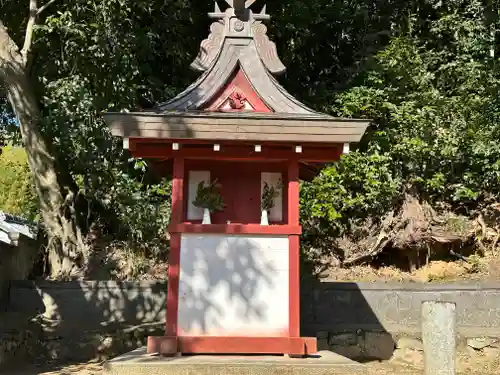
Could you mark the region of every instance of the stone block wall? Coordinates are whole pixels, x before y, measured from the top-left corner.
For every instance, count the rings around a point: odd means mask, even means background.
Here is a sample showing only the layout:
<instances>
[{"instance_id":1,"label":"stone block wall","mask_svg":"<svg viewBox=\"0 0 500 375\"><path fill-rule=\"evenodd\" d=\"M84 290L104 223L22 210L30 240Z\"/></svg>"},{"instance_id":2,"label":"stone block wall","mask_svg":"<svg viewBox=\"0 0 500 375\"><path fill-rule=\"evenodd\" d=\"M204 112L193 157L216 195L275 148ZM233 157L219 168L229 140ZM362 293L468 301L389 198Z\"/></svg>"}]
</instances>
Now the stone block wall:
<instances>
[{"instance_id":1,"label":"stone block wall","mask_svg":"<svg viewBox=\"0 0 500 375\"><path fill-rule=\"evenodd\" d=\"M120 282L104 281L54 282L10 281L7 312L0 313L0 365L14 361L25 361L27 357L32 361L44 361L49 359L85 360L91 358L105 358L145 345L147 336L161 334L164 328L166 297L166 284L162 282Z\"/></svg>"},{"instance_id":2,"label":"stone block wall","mask_svg":"<svg viewBox=\"0 0 500 375\"><path fill-rule=\"evenodd\" d=\"M415 357L421 358L421 305L423 301L434 300L455 302L457 307L457 331L459 335L457 342L461 350L472 348L480 351L491 350L500 337L500 283L475 284L417 284L413 283L401 284L373 283L322 283L303 287L301 291L301 313L303 334L317 336L320 349L330 350L354 359L361 358L388 359L395 355L406 355L409 350ZM478 342L487 342L487 346L473 345Z\"/></svg>"},{"instance_id":3,"label":"stone block wall","mask_svg":"<svg viewBox=\"0 0 500 375\"><path fill-rule=\"evenodd\" d=\"M453 284L437 285L366 283L322 283L303 285L301 291L301 305L302 335L317 336L320 349L333 351L352 358L366 358L387 359L395 355L414 355L421 358L420 323L420 313L421 303L426 300L443 300L455 302L457 306L457 322L460 347L482 352L500 351L497 347L500 336L500 284ZM118 282L108 281L48 282L14 281L9 283L8 312L0 315L0 363L10 358L18 359L24 356L75 359L110 356L144 344L148 335L161 334L164 325L167 287L165 282Z\"/></svg>"},{"instance_id":4,"label":"stone block wall","mask_svg":"<svg viewBox=\"0 0 500 375\"><path fill-rule=\"evenodd\" d=\"M19 279L23 279L27 278L33 266L39 247L38 241L30 239L24 236L20 237L18 246L13 246L0 242L0 287L6 280Z\"/></svg>"},{"instance_id":5,"label":"stone block wall","mask_svg":"<svg viewBox=\"0 0 500 375\"><path fill-rule=\"evenodd\" d=\"M301 291L302 325L306 333L311 334L321 331L357 330L376 331L386 331L411 335L418 335L420 331L420 309L423 301L436 300L455 302L457 307L457 323L459 333L465 336L491 334L500 335L500 283L470 284L418 284L414 283L398 284L374 283L321 283L315 285L303 287Z\"/></svg>"},{"instance_id":6,"label":"stone block wall","mask_svg":"<svg viewBox=\"0 0 500 375\"><path fill-rule=\"evenodd\" d=\"M59 332L87 329L91 330L106 326L124 324L135 325L156 322L163 322L165 318L165 312L167 287L165 282L154 282L80 281L62 282L40 281L11 281L10 286L9 311L43 315L45 319L59 322L58 328Z\"/></svg>"}]
</instances>

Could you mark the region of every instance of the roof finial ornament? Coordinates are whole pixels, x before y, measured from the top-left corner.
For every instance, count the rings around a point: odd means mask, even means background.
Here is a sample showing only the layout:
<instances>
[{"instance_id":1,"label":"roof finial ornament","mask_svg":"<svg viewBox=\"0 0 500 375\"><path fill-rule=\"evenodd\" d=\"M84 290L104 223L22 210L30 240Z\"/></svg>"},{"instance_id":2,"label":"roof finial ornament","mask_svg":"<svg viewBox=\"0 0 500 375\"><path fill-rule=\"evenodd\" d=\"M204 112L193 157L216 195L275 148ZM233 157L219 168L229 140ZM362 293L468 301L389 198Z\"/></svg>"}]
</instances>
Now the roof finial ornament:
<instances>
[{"instance_id":1,"label":"roof finial ornament","mask_svg":"<svg viewBox=\"0 0 500 375\"><path fill-rule=\"evenodd\" d=\"M228 5L233 8L237 11L242 11L251 7L251 5L257 0L225 0Z\"/></svg>"},{"instance_id":2,"label":"roof finial ornament","mask_svg":"<svg viewBox=\"0 0 500 375\"><path fill-rule=\"evenodd\" d=\"M247 8L245 2L246 4L245 0L226 0L226 1L231 7L235 9L235 11L242 11L246 9Z\"/></svg>"},{"instance_id":3,"label":"roof finial ornament","mask_svg":"<svg viewBox=\"0 0 500 375\"><path fill-rule=\"evenodd\" d=\"M271 18L266 12L266 5L263 4L260 12L254 14L252 7L257 0L223 0L230 6L223 12L221 9L218 0L214 0L214 12L209 13L209 17L215 20L210 27L210 34L208 38L201 42L200 50L198 55L191 65L192 69L201 72L207 71L217 59L226 38L232 38L253 40L257 51L261 60L269 71L273 74L282 74L286 69L278 56L275 44L267 37L267 29L262 21L267 21Z\"/></svg>"},{"instance_id":4,"label":"roof finial ornament","mask_svg":"<svg viewBox=\"0 0 500 375\"><path fill-rule=\"evenodd\" d=\"M270 19L270 16L266 12L267 6L264 4L260 13L253 13L250 8L258 0L224 0L229 6L228 10L222 13L218 0L214 0L215 7L214 12L209 13L210 18L219 20L225 18L229 15L243 17L241 16L246 16L246 21L266 21ZM249 13L251 13L251 17L249 17Z\"/></svg>"}]
</instances>

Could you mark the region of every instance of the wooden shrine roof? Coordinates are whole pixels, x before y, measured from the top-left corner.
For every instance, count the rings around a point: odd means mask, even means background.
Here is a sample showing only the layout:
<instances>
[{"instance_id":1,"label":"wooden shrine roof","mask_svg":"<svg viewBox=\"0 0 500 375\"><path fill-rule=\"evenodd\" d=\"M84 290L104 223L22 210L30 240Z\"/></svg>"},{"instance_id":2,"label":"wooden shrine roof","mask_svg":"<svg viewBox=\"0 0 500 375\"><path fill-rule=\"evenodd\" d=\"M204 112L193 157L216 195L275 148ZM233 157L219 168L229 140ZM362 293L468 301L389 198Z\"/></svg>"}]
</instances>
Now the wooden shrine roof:
<instances>
[{"instance_id":1,"label":"wooden shrine roof","mask_svg":"<svg viewBox=\"0 0 500 375\"><path fill-rule=\"evenodd\" d=\"M274 76L283 73L286 69L278 56L275 44L267 37L267 29L263 22L269 19L264 5L260 13L256 13L250 8L256 1L228 1L228 8L222 11L217 2L214 12L208 15L216 21L211 24L209 37L201 43L200 53L190 67L203 74L192 85L168 102L159 104L153 110L133 113L105 113L104 117L114 135L124 137L212 140L232 140L347 143L359 142L369 124L370 120L339 119L312 110L295 98L280 85Z\"/></svg>"},{"instance_id":2,"label":"wooden shrine roof","mask_svg":"<svg viewBox=\"0 0 500 375\"><path fill-rule=\"evenodd\" d=\"M213 140L231 140L289 142L327 142L344 143L359 142L368 124L365 120L350 120L331 117L323 115L295 115L279 113L260 113L250 112L228 113L197 111L199 112L170 112L158 114L152 113L118 113L105 115L113 135L128 138L157 138L180 139Z\"/></svg>"},{"instance_id":3,"label":"wooden shrine roof","mask_svg":"<svg viewBox=\"0 0 500 375\"><path fill-rule=\"evenodd\" d=\"M235 39L227 38L222 47L219 58L215 62L202 76L183 92L170 101L157 107L160 112L175 110L186 111L200 109L219 92L237 69L241 69L247 79L256 93L271 110L272 112L294 114L305 114L313 116L325 116L314 111L296 99L282 87L265 66L260 56L254 40L250 38L246 39Z\"/></svg>"}]
</instances>

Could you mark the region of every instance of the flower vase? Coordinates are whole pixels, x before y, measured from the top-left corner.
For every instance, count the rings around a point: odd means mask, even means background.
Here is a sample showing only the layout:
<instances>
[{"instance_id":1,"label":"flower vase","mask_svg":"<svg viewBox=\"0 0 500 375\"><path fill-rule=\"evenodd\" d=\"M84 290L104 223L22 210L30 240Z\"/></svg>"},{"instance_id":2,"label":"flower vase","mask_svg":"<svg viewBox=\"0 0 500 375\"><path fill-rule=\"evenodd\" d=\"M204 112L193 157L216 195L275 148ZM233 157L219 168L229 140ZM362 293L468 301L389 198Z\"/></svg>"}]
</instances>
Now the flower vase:
<instances>
[{"instance_id":1,"label":"flower vase","mask_svg":"<svg viewBox=\"0 0 500 375\"><path fill-rule=\"evenodd\" d=\"M261 219L261 225L269 225L268 216L268 211L266 210L262 210Z\"/></svg>"},{"instance_id":2,"label":"flower vase","mask_svg":"<svg viewBox=\"0 0 500 375\"><path fill-rule=\"evenodd\" d=\"M202 224L211 224L211 221L210 212L208 208L204 208L203 211L203 217Z\"/></svg>"}]
</instances>

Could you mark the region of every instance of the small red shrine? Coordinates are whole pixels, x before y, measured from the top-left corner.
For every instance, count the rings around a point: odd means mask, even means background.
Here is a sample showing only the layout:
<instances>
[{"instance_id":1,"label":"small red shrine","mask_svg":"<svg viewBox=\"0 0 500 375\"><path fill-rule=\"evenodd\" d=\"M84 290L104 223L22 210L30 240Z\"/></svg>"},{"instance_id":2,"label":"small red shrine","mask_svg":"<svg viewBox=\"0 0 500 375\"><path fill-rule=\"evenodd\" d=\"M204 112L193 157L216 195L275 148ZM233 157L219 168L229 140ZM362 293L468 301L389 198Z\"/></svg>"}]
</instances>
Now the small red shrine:
<instances>
[{"instance_id":1,"label":"small red shrine","mask_svg":"<svg viewBox=\"0 0 500 375\"><path fill-rule=\"evenodd\" d=\"M202 73L200 78L171 101L158 105L156 110L132 113L106 113L104 117L114 135L122 137L124 146L133 156L147 159L166 174L170 169L173 175L167 312L165 336L148 338L148 352L158 352L165 355L206 353L235 354L283 354L302 356L317 351L316 338L300 337L299 247L301 228L299 221L299 179L311 179L318 170L318 164L335 161L349 149L349 144L360 140L368 125L366 120L338 119L311 110L288 93L273 76L285 72L285 67L277 55L275 44L269 40L264 22L269 19L265 5L256 11L255 0L226 0L225 9L217 2L213 13L208 14L213 20L209 37L201 43L200 53L190 67ZM217 181L225 209L211 214L211 224L202 224L204 210L194 204L199 186ZM268 214L269 226L262 222L261 200L266 186L274 186L276 191Z\"/></svg>"}]
</instances>

